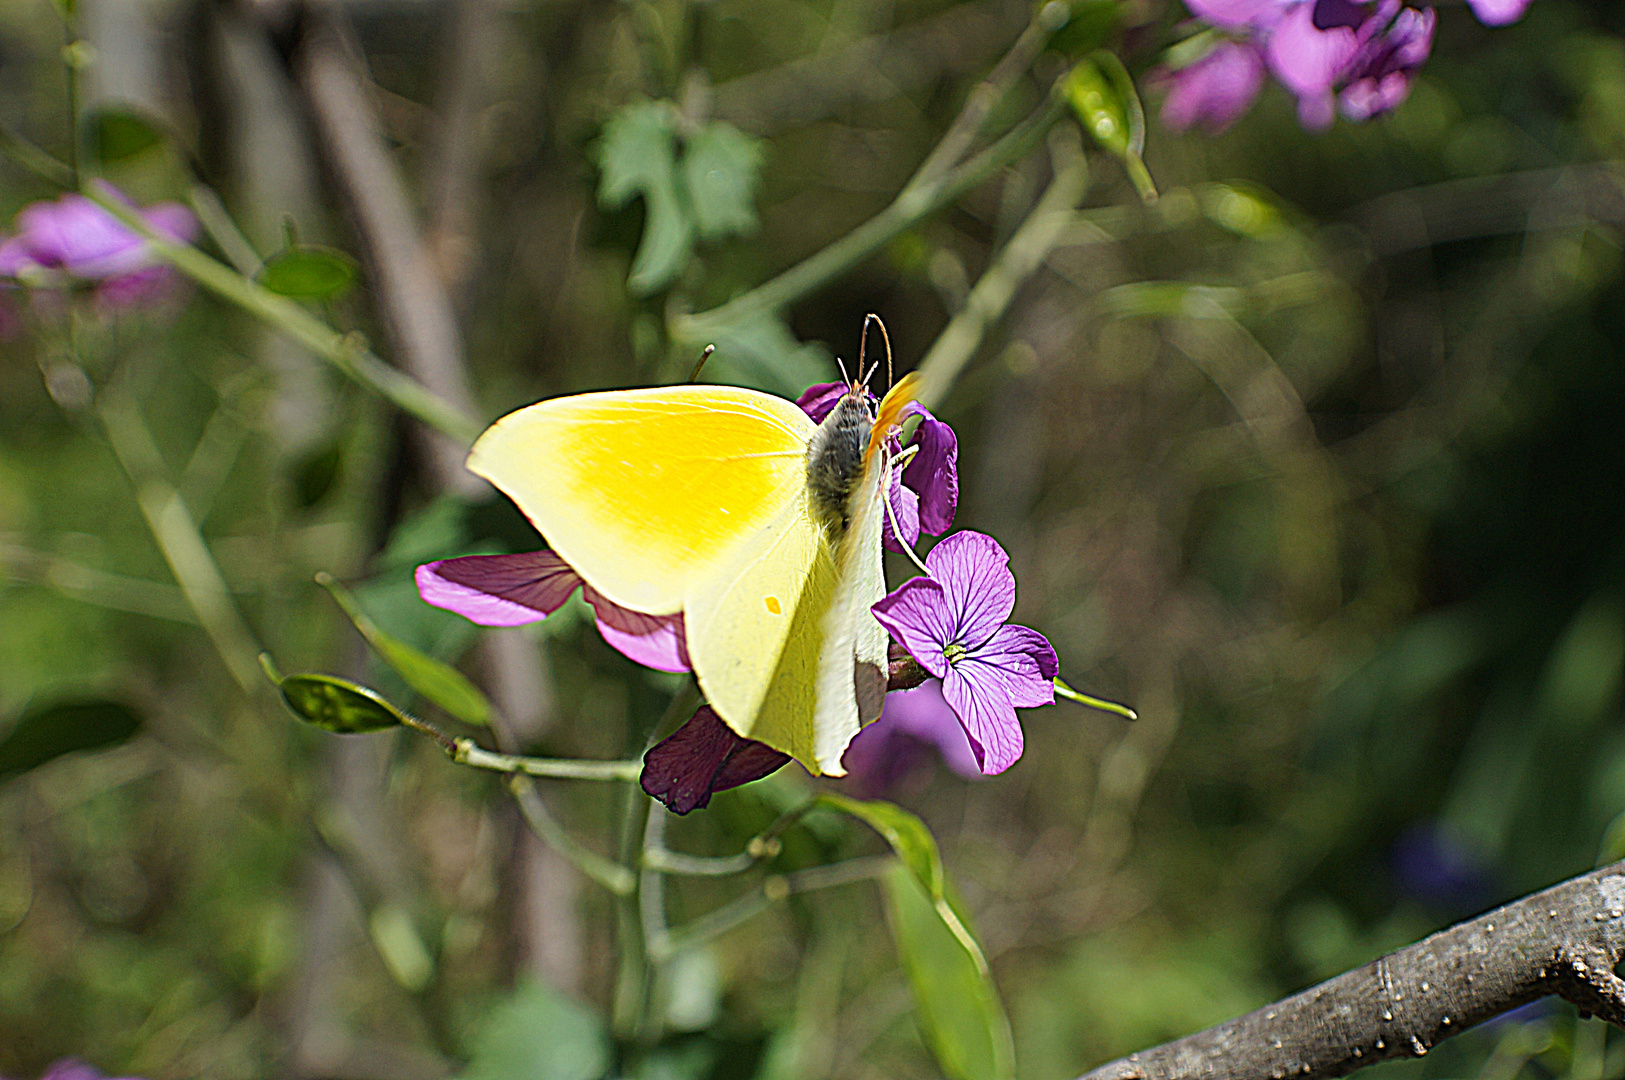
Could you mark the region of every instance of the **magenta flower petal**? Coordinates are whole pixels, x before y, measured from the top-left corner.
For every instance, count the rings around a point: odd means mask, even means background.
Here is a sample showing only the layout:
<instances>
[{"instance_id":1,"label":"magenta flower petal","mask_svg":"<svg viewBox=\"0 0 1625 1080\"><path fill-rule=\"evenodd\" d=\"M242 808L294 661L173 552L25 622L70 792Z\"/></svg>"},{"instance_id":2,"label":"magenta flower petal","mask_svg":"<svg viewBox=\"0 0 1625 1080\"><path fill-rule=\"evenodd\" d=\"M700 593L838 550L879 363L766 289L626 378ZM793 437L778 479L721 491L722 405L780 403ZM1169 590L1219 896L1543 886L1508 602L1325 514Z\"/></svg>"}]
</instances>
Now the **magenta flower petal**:
<instances>
[{"instance_id":1,"label":"magenta flower petal","mask_svg":"<svg viewBox=\"0 0 1625 1080\"><path fill-rule=\"evenodd\" d=\"M646 753L640 782L645 792L679 815L707 806L713 793L764 777L791 761L789 756L736 734L707 706L702 706L689 721Z\"/></svg>"},{"instance_id":2,"label":"magenta flower petal","mask_svg":"<svg viewBox=\"0 0 1625 1080\"><path fill-rule=\"evenodd\" d=\"M944 538L927 556L926 563L932 578L942 584L956 633L945 639L972 648L984 642L1009 618L1015 603L1015 578L1008 568L1008 556L997 542L985 534L963 531Z\"/></svg>"},{"instance_id":3,"label":"magenta flower petal","mask_svg":"<svg viewBox=\"0 0 1625 1080\"><path fill-rule=\"evenodd\" d=\"M904 486L901 476L894 470L891 478L888 496L891 504L891 513L885 516L883 522L883 544L886 549L901 554L905 544L911 548L918 541L920 533L920 496L911 488ZM902 542L900 543L892 528L893 517L902 533Z\"/></svg>"},{"instance_id":4,"label":"magenta flower petal","mask_svg":"<svg viewBox=\"0 0 1625 1080\"><path fill-rule=\"evenodd\" d=\"M1161 113L1163 123L1171 129L1182 131L1199 122L1209 134L1219 134L1249 109L1263 86L1265 73L1263 57L1255 46L1249 43L1227 41L1220 43L1200 59L1186 67L1166 75L1164 80L1169 88Z\"/></svg>"},{"instance_id":5,"label":"magenta flower petal","mask_svg":"<svg viewBox=\"0 0 1625 1080\"><path fill-rule=\"evenodd\" d=\"M1059 671L1058 657L1053 647L1041 633L1028 627L1016 625L1004 625L983 646L971 653L969 659L1020 674L1020 685L1008 683L1012 702L1019 707L1035 707L1054 703L1054 681Z\"/></svg>"},{"instance_id":6,"label":"magenta flower petal","mask_svg":"<svg viewBox=\"0 0 1625 1080\"><path fill-rule=\"evenodd\" d=\"M1490 26L1501 26L1515 22L1521 18L1532 0L1467 0L1468 5L1481 22Z\"/></svg>"},{"instance_id":7,"label":"magenta flower petal","mask_svg":"<svg viewBox=\"0 0 1625 1080\"><path fill-rule=\"evenodd\" d=\"M1353 120L1361 121L1396 108L1407 97L1416 73L1430 55L1437 21L1436 13L1431 9L1420 11L1408 8L1401 11L1386 30L1365 43L1352 65L1352 71L1339 98L1344 114Z\"/></svg>"},{"instance_id":8,"label":"magenta flower petal","mask_svg":"<svg viewBox=\"0 0 1625 1080\"><path fill-rule=\"evenodd\" d=\"M1186 7L1196 16L1225 29L1242 29L1252 25L1267 24L1292 0L1185 0Z\"/></svg>"},{"instance_id":9,"label":"magenta flower petal","mask_svg":"<svg viewBox=\"0 0 1625 1080\"><path fill-rule=\"evenodd\" d=\"M916 403L905 409L905 414L915 413L923 417L913 437L913 444L919 449L904 470L903 483L920 494L920 529L932 535L941 535L951 527L957 505L958 493L957 470L957 437L949 425L937 419L923 406Z\"/></svg>"},{"instance_id":10,"label":"magenta flower petal","mask_svg":"<svg viewBox=\"0 0 1625 1080\"><path fill-rule=\"evenodd\" d=\"M943 650L955 640L956 625L951 607L942 584L925 575L910 579L870 608L878 622L932 675L941 678L946 674L949 666Z\"/></svg>"},{"instance_id":11,"label":"magenta flower petal","mask_svg":"<svg viewBox=\"0 0 1625 1080\"><path fill-rule=\"evenodd\" d=\"M842 381L812 385L797 399L796 404L805 411L815 423L820 423L833 410L840 399L848 390L847 384Z\"/></svg>"},{"instance_id":12,"label":"magenta flower petal","mask_svg":"<svg viewBox=\"0 0 1625 1080\"><path fill-rule=\"evenodd\" d=\"M959 775L970 778L980 778L982 774L961 722L944 698L941 681L931 679L917 688L892 693L887 696L882 716L871 728L885 723L893 724L894 730L930 743L937 748L946 764Z\"/></svg>"},{"instance_id":13,"label":"magenta flower petal","mask_svg":"<svg viewBox=\"0 0 1625 1080\"><path fill-rule=\"evenodd\" d=\"M597 628L607 643L634 662L660 671L681 672L692 670L686 647L686 630L682 614L658 616L635 612L616 605L588 586L582 594L595 611Z\"/></svg>"},{"instance_id":14,"label":"magenta flower petal","mask_svg":"<svg viewBox=\"0 0 1625 1080\"><path fill-rule=\"evenodd\" d=\"M59 1059L48 1067L39 1080L105 1080L105 1074L92 1066L73 1058Z\"/></svg>"},{"instance_id":15,"label":"magenta flower petal","mask_svg":"<svg viewBox=\"0 0 1625 1080\"><path fill-rule=\"evenodd\" d=\"M961 663L953 667L942 683L944 698L962 722L980 771L989 776L1005 770L1020 757L1025 742L1013 705L978 678L986 674L979 668Z\"/></svg>"},{"instance_id":16,"label":"magenta flower petal","mask_svg":"<svg viewBox=\"0 0 1625 1080\"><path fill-rule=\"evenodd\" d=\"M0 242L0 276L16 277L31 270L39 270L45 267L34 257L26 236L18 235Z\"/></svg>"},{"instance_id":17,"label":"magenta flower petal","mask_svg":"<svg viewBox=\"0 0 1625 1080\"><path fill-rule=\"evenodd\" d=\"M429 604L453 611L481 625L507 627L536 622L560 608L583 581L565 562L550 550L508 555L467 556L419 565L415 575L421 597Z\"/></svg>"},{"instance_id":18,"label":"magenta flower petal","mask_svg":"<svg viewBox=\"0 0 1625 1080\"><path fill-rule=\"evenodd\" d=\"M1355 27L1340 23L1320 27L1315 18L1319 2L1301 3L1288 11L1270 36L1267 47L1269 66L1279 80L1299 98L1315 98L1328 93L1343 75L1358 51L1360 39Z\"/></svg>"}]
</instances>

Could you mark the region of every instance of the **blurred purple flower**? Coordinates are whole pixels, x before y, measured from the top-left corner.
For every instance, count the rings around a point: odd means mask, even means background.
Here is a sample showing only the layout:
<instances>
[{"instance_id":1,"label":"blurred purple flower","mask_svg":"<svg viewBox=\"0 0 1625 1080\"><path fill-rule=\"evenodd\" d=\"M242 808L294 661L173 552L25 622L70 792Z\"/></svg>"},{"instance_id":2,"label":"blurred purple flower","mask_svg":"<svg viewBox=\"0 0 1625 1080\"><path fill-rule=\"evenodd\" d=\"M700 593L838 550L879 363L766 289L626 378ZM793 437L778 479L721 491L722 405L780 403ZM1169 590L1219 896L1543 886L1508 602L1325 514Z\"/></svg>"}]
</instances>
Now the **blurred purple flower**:
<instances>
[{"instance_id":1,"label":"blurred purple flower","mask_svg":"<svg viewBox=\"0 0 1625 1080\"><path fill-rule=\"evenodd\" d=\"M1396 839L1389 853L1389 862L1396 886L1401 893L1435 908L1465 912L1478 909L1493 899L1492 871L1480 854L1453 828L1441 821L1423 821L1410 826Z\"/></svg>"},{"instance_id":2,"label":"blurred purple flower","mask_svg":"<svg viewBox=\"0 0 1625 1080\"><path fill-rule=\"evenodd\" d=\"M843 765L848 771L848 781L866 797L880 797L917 771L934 748L952 771L966 778L980 779L983 775L962 725L943 695L941 681L932 679L913 689L888 693L881 717L858 733L843 755Z\"/></svg>"},{"instance_id":3,"label":"blurred purple flower","mask_svg":"<svg viewBox=\"0 0 1625 1080\"><path fill-rule=\"evenodd\" d=\"M757 780L781 768L791 760L789 756L756 741L739 736L721 720L709 706L702 706L689 721L646 753L640 782L645 792L679 815L707 806L713 793Z\"/></svg>"},{"instance_id":4,"label":"blurred purple flower","mask_svg":"<svg viewBox=\"0 0 1625 1080\"><path fill-rule=\"evenodd\" d=\"M933 676L942 680L942 694L964 729L981 773L1001 773L1020 757L1024 741L1015 708L1052 704L1059 659L1045 637L1030 628L1005 624L1015 605L1015 580L1008 568L1008 555L990 536L966 531L942 539L925 559L929 575L912 578L872 607L877 620Z\"/></svg>"},{"instance_id":5,"label":"blurred purple flower","mask_svg":"<svg viewBox=\"0 0 1625 1080\"><path fill-rule=\"evenodd\" d=\"M597 628L608 644L635 662L661 671L689 671L683 615L655 616L631 611L612 603L585 583L575 571L550 550L507 555L479 555L441 560L420 565L414 575L421 596L427 603L457 613L483 626L509 627L537 622L561 608L578 586L594 609Z\"/></svg>"},{"instance_id":6,"label":"blurred purple flower","mask_svg":"<svg viewBox=\"0 0 1625 1080\"><path fill-rule=\"evenodd\" d=\"M173 269L158 262L146 241L89 198L72 192L50 202L35 202L23 208L15 219L16 235L0 244L0 275L49 288L79 282L95 284L97 299L112 307L151 303L171 295L179 280ZM198 224L190 209L169 201L139 211L141 217L158 233L179 243L189 243L197 234Z\"/></svg>"},{"instance_id":7,"label":"blurred purple flower","mask_svg":"<svg viewBox=\"0 0 1625 1080\"><path fill-rule=\"evenodd\" d=\"M104 1074L92 1066L76 1059L68 1058L53 1062L39 1080L107 1080Z\"/></svg>"},{"instance_id":8,"label":"blurred purple flower","mask_svg":"<svg viewBox=\"0 0 1625 1080\"><path fill-rule=\"evenodd\" d=\"M1223 41L1198 60L1184 68L1164 73L1161 80L1169 87L1161 113L1162 122L1173 130L1182 131L1199 122L1210 135L1221 132L1247 111L1263 86L1265 71L1263 56L1251 42Z\"/></svg>"},{"instance_id":9,"label":"blurred purple flower","mask_svg":"<svg viewBox=\"0 0 1625 1080\"><path fill-rule=\"evenodd\" d=\"M1408 96L1417 71L1430 55L1437 20L1435 11L1431 8L1421 11L1407 8L1401 11L1386 31L1368 41L1352 64L1339 100L1344 115L1353 120L1362 121L1395 108Z\"/></svg>"},{"instance_id":10,"label":"blurred purple flower","mask_svg":"<svg viewBox=\"0 0 1625 1080\"><path fill-rule=\"evenodd\" d=\"M1531 0L1467 0L1468 5L1481 22L1489 26L1502 26L1518 21L1529 7Z\"/></svg>"},{"instance_id":11,"label":"blurred purple flower","mask_svg":"<svg viewBox=\"0 0 1625 1080\"><path fill-rule=\"evenodd\" d=\"M1300 123L1315 131L1330 127L1339 105L1350 120L1364 120L1394 108L1408 95L1415 73L1431 52L1435 19L1432 9L1403 8L1401 0L1186 0L1189 10L1221 29L1246 36L1245 42L1224 42L1202 59L1169 77L1172 86L1164 112L1165 122L1177 129L1201 121L1210 132L1220 130L1247 108L1261 78L1240 50L1260 48L1271 74L1297 97ZM1487 22L1516 19L1513 0L1471 0Z\"/></svg>"},{"instance_id":12,"label":"blurred purple flower","mask_svg":"<svg viewBox=\"0 0 1625 1080\"><path fill-rule=\"evenodd\" d=\"M950 529L957 505L957 438L950 426L934 417L924 406L916 402L908 404L901 415L921 417L909 444L919 448L900 474L894 473L889 482L889 496L902 538L902 545L893 534L889 517L884 524L884 544L889 551L901 552L903 543L912 548L922 532L938 536ZM847 383L834 382L810 386L796 401L814 422L822 422L847 390ZM894 439L890 448L894 456L904 449L901 440Z\"/></svg>"}]
</instances>

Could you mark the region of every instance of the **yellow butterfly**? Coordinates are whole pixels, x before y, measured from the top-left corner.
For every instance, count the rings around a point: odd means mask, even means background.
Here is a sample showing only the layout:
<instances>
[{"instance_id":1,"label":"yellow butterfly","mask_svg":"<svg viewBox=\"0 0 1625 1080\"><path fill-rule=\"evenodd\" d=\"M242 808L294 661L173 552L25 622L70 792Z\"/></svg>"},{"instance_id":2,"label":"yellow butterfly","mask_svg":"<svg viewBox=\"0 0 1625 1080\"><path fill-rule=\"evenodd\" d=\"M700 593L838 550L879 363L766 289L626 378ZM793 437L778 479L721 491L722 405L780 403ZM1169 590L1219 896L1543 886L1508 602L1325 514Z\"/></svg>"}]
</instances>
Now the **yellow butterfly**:
<instances>
[{"instance_id":1,"label":"yellow butterfly","mask_svg":"<svg viewBox=\"0 0 1625 1080\"><path fill-rule=\"evenodd\" d=\"M891 461L886 442L915 393L912 374L893 386L876 408L859 378L823 422L817 425L794 403L766 393L734 387L690 384L583 394L546 400L501 417L474 445L467 466L508 495L567 563L593 588L623 608L655 615L684 614L688 654L706 700L733 731L792 755L814 774L844 775L840 756L861 726L879 717L887 680L887 634L869 610L885 593L881 539Z\"/></svg>"}]
</instances>

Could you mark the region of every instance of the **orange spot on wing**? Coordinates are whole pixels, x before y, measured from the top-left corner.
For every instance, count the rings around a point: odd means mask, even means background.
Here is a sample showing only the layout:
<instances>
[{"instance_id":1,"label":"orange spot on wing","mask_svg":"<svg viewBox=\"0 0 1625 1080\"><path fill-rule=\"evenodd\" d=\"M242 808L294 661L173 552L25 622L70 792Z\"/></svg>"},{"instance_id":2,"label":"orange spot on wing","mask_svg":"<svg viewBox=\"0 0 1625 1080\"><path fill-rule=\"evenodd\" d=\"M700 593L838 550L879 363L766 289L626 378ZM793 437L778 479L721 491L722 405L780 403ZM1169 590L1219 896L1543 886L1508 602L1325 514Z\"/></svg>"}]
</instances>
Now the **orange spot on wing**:
<instances>
[{"instance_id":1,"label":"orange spot on wing","mask_svg":"<svg viewBox=\"0 0 1625 1080\"><path fill-rule=\"evenodd\" d=\"M879 404L876 422L872 430L865 456L866 461L870 458L894 428L900 424L903 410L915 400L920 379L916 372L910 372L897 382L888 392Z\"/></svg>"},{"instance_id":2,"label":"orange spot on wing","mask_svg":"<svg viewBox=\"0 0 1625 1080\"><path fill-rule=\"evenodd\" d=\"M764 602L767 609L770 613L777 616L782 614L782 608L778 597L772 595L765 597Z\"/></svg>"}]
</instances>

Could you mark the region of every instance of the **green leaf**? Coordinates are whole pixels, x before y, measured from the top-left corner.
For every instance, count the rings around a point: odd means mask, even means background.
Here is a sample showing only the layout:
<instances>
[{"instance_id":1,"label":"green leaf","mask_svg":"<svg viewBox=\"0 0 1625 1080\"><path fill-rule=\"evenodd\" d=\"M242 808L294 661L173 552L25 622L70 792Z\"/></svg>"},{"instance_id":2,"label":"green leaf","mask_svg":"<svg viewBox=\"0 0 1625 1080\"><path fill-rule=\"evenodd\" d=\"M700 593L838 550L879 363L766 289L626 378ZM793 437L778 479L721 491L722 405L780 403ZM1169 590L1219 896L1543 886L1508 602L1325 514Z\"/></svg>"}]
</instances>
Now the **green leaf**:
<instances>
[{"instance_id":1,"label":"green leaf","mask_svg":"<svg viewBox=\"0 0 1625 1080\"><path fill-rule=\"evenodd\" d=\"M879 879L899 959L908 975L915 999L917 1024L944 1073L955 1080L1007 1080L1014 1075L1014 1052L1009 1023L995 989L985 970L942 921L939 908L910 868L901 865Z\"/></svg>"},{"instance_id":2,"label":"green leaf","mask_svg":"<svg viewBox=\"0 0 1625 1080\"><path fill-rule=\"evenodd\" d=\"M732 235L749 235L758 227L754 201L763 154L761 144L725 122L717 121L706 125L687 140L682 166L697 228L702 239L713 241Z\"/></svg>"},{"instance_id":3,"label":"green leaf","mask_svg":"<svg viewBox=\"0 0 1625 1080\"><path fill-rule=\"evenodd\" d=\"M108 748L125 742L141 728L143 718L127 705L108 700L87 700L75 702L61 702L28 711L17 720L0 740L0 780L26 772L66 754Z\"/></svg>"},{"instance_id":4,"label":"green leaf","mask_svg":"<svg viewBox=\"0 0 1625 1080\"><path fill-rule=\"evenodd\" d=\"M87 143L97 160L104 164L116 163L136 156L165 141L166 137L161 123L129 107L113 106L97 110L85 120Z\"/></svg>"},{"instance_id":5,"label":"green leaf","mask_svg":"<svg viewBox=\"0 0 1625 1080\"><path fill-rule=\"evenodd\" d=\"M610 1066L610 1045L600 1017L539 983L526 983L494 1007L486 1017L475 1040L471 1061L461 1080L593 1080L604 1075Z\"/></svg>"},{"instance_id":6,"label":"green leaf","mask_svg":"<svg viewBox=\"0 0 1625 1080\"><path fill-rule=\"evenodd\" d=\"M289 247L267 259L257 275L258 282L266 288L281 295L303 300L322 301L336 299L349 291L357 280L359 271L357 262L346 253L337 249L318 245L298 245Z\"/></svg>"},{"instance_id":7,"label":"green leaf","mask_svg":"<svg viewBox=\"0 0 1625 1080\"><path fill-rule=\"evenodd\" d=\"M311 673L274 678L288 707L301 719L325 730L341 734L354 734L372 732L406 724L407 720L401 711L376 692L364 686L336 676Z\"/></svg>"},{"instance_id":8,"label":"green leaf","mask_svg":"<svg viewBox=\"0 0 1625 1080\"><path fill-rule=\"evenodd\" d=\"M491 711L489 701L477 687L454 668L425 654L383 630L361 609L349 592L327 574L317 574L317 582L327 589L377 654L414 690L451 715L469 724L484 725L489 722Z\"/></svg>"},{"instance_id":9,"label":"green leaf","mask_svg":"<svg viewBox=\"0 0 1625 1080\"><path fill-rule=\"evenodd\" d=\"M597 155L602 173L598 193L600 204L608 209L619 209L640 193L647 204L644 231L628 277L628 289L635 295L650 295L670 283L687 264L693 249L695 229L691 208L679 185L676 162L675 115L669 103L641 102L622 107L606 124Z\"/></svg>"},{"instance_id":10,"label":"green leaf","mask_svg":"<svg viewBox=\"0 0 1625 1080\"><path fill-rule=\"evenodd\" d=\"M1148 203L1158 198L1155 186L1142 160L1145 130L1143 109L1131 77L1115 54L1105 50L1099 50L1073 68L1064 85L1066 97L1081 125L1101 148L1121 159L1141 198Z\"/></svg>"}]
</instances>

